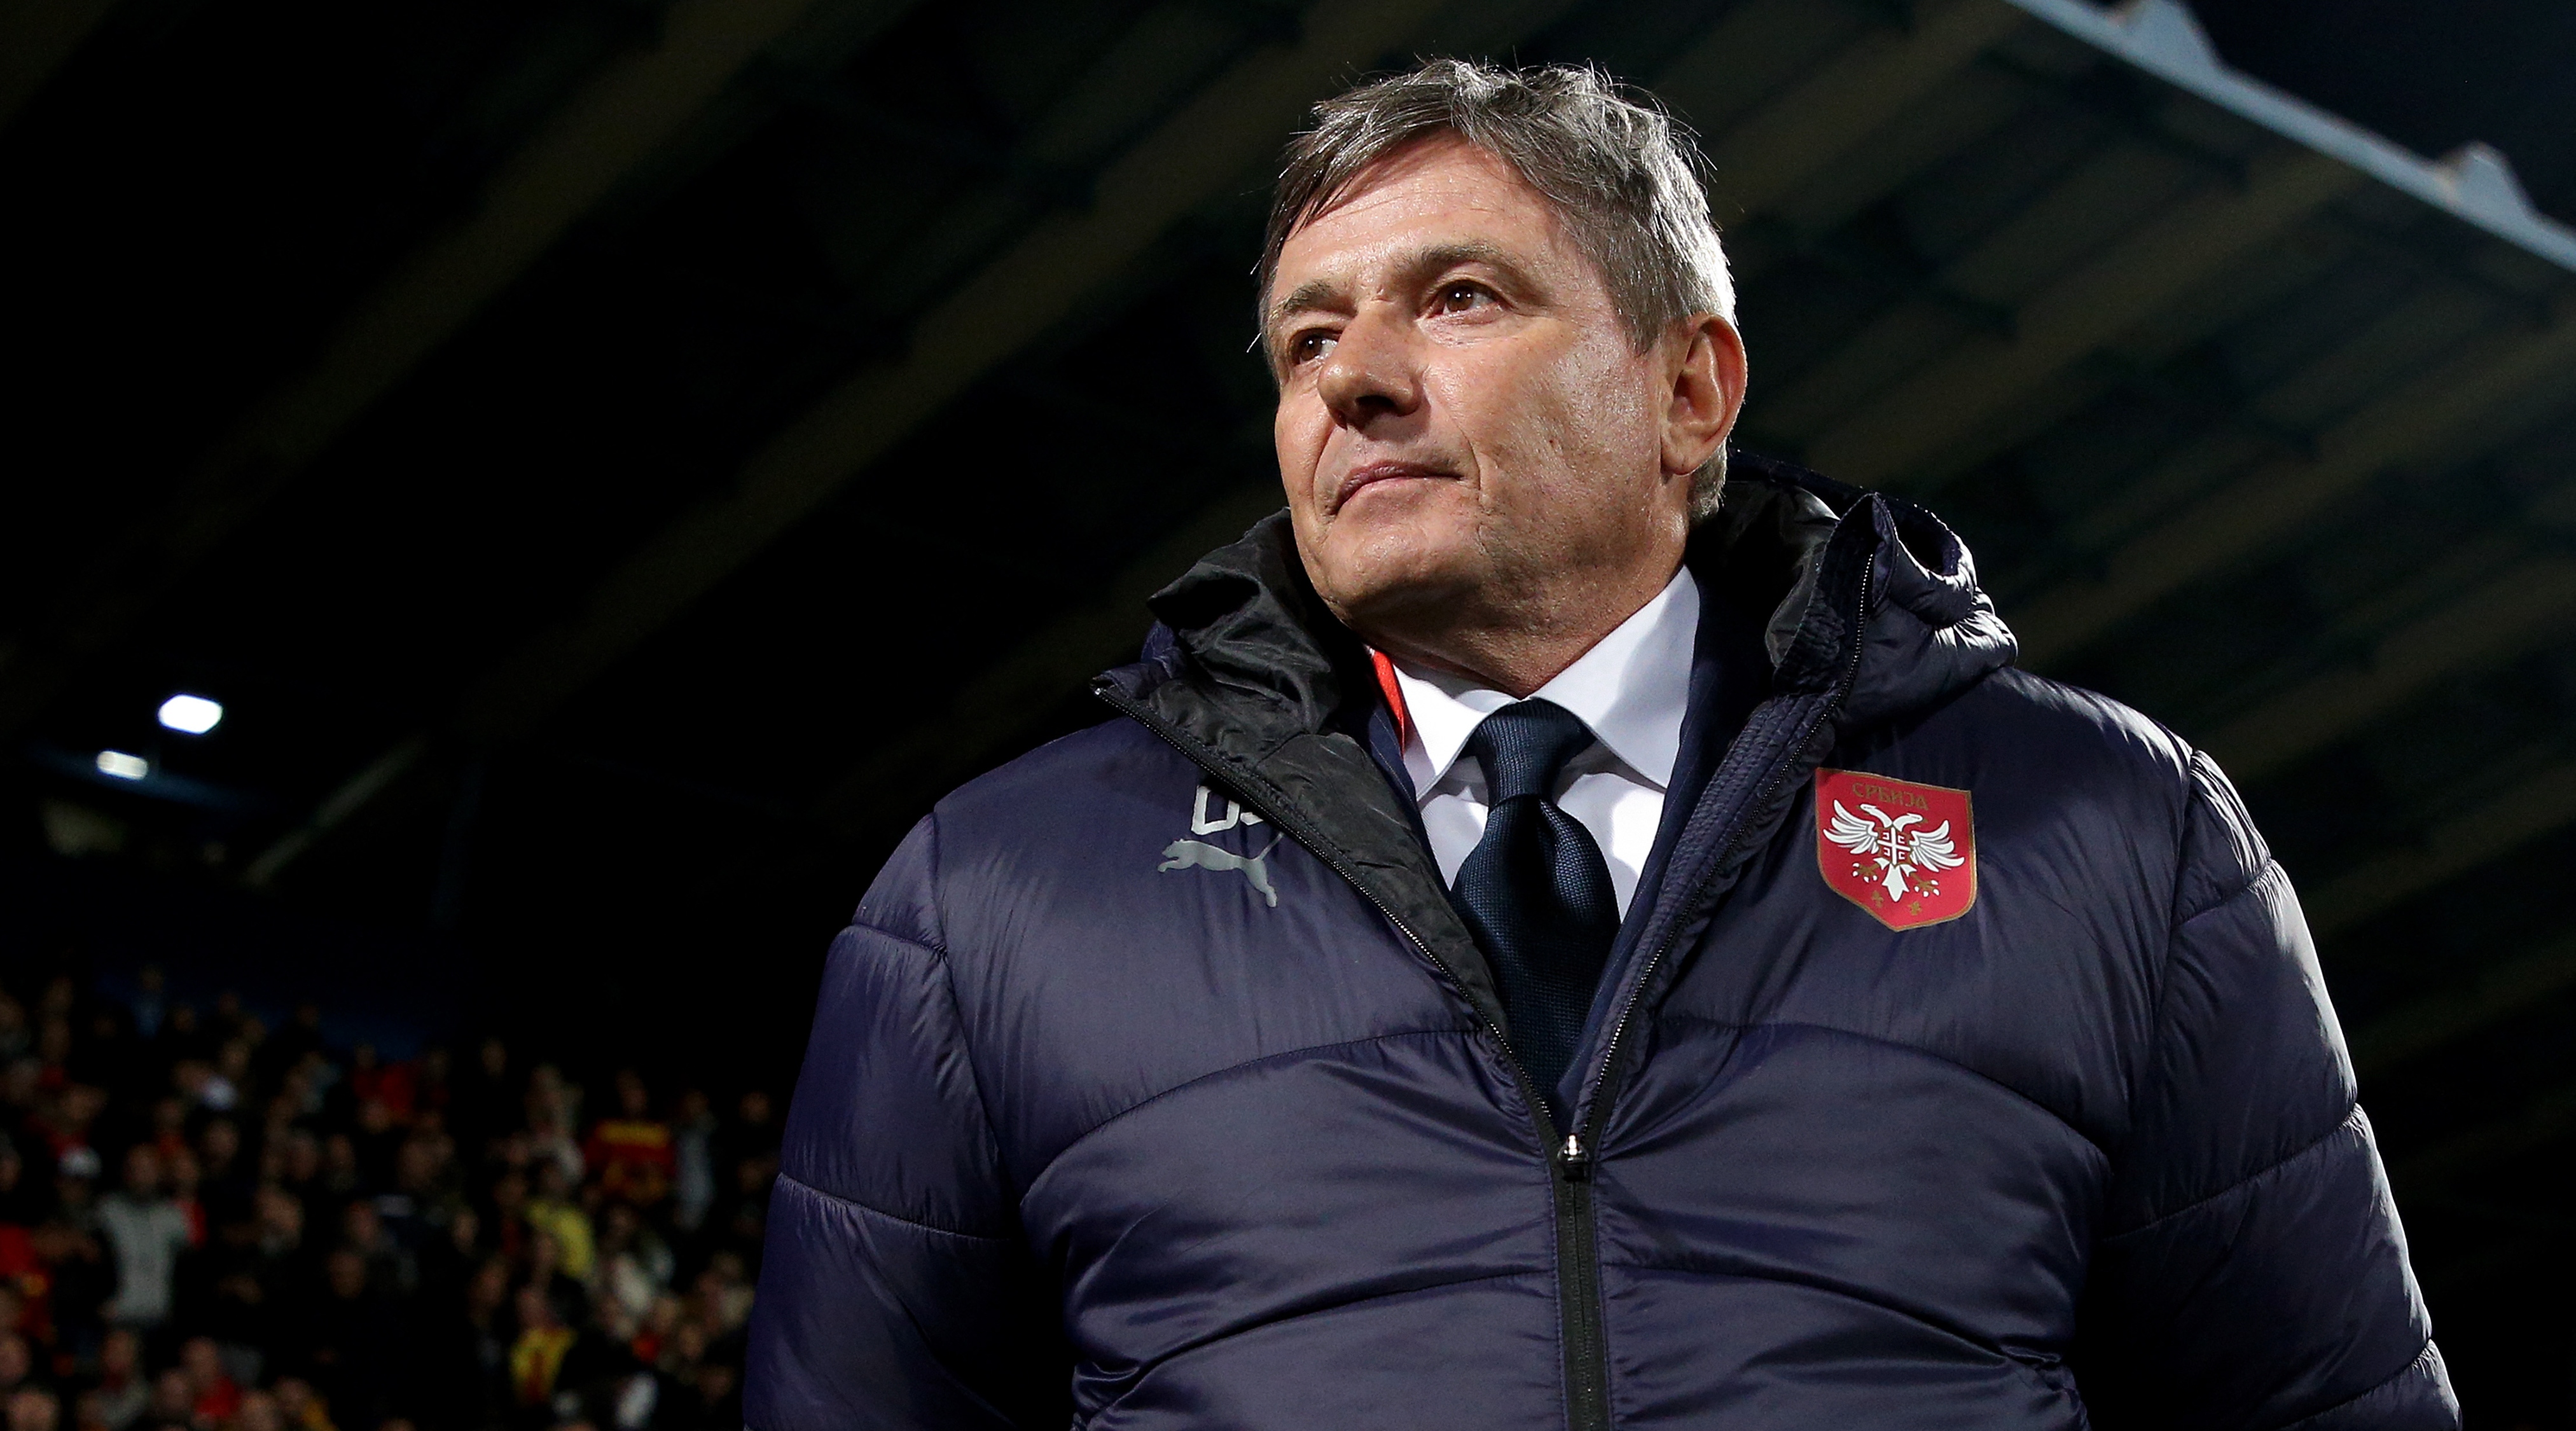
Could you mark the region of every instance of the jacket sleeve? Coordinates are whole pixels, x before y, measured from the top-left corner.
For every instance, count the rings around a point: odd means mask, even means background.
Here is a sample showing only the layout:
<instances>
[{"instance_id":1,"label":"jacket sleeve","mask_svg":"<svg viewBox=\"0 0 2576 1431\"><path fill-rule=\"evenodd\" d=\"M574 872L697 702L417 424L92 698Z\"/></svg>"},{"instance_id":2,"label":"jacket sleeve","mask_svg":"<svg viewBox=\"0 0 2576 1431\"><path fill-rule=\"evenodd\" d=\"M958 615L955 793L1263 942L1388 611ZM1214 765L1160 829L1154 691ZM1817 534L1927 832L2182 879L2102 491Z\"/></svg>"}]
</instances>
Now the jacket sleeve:
<instances>
[{"instance_id":1,"label":"jacket sleeve","mask_svg":"<svg viewBox=\"0 0 2576 1431\"><path fill-rule=\"evenodd\" d=\"M2408 1260L2404 1237L2298 901L2223 773L2197 754L2174 924L2158 995L2160 1008L2127 1139L2116 1155L2112 1188L2079 1328L2078 1369L2095 1422L2103 1427L2337 1431L2451 1431L2460 1417Z\"/></svg>"},{"instance_id":2,"label":"jacket sleeve","mask_svg":"<svg viewBox=\"0 0 2576 1431\"><path fill-rule=\"evenodd\" d=\"M744 1417L752 1431L847 1431L851 1428L1060 1428L1070 1419L1069 1374L1050 1297L1019 1233L1016 1208L970 1057L936 913L937 817L919 824L889 862L829 954L807 1055L787 1121L750 1331Z\"/></svg>"}]
</instances>

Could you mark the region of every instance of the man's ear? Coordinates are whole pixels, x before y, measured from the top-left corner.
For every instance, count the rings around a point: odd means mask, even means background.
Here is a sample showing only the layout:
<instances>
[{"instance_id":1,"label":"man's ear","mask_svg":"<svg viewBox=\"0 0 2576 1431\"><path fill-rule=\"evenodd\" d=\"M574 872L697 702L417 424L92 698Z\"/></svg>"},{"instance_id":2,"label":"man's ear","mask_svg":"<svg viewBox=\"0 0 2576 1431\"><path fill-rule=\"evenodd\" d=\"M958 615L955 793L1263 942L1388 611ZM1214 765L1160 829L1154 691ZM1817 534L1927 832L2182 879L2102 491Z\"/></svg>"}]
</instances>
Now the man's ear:
<instances>
[{"instance_id":1,"label":"man's ear","mask_svg":"<svg viewBox=\"0 0 2576 1431\"><path fill-rule=\"evenodd\" d=\"M1661 463L1666 474L1681 475L1695 472L1717 452L1737 421L1746 391L1747 369L1743 344L1731 323L1715 314L1703 314L1685 322L1664 345L1669 392L1661 439Z\"/></svg>"}]
</instances>

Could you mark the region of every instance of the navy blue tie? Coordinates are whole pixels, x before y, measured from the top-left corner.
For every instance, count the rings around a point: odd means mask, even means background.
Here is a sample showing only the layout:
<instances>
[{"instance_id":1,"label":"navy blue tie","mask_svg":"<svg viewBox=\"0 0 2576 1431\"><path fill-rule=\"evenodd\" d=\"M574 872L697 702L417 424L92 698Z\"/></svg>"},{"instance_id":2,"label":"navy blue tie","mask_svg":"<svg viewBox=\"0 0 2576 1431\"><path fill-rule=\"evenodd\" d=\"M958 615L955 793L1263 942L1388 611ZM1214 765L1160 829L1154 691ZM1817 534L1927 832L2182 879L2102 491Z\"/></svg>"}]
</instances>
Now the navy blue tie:
<instances>
[{"instance_id":1,"label":"navy blue tie","mask_svg":"<svg viewBox=\"0 0 2576 1431\"><path fill-rule=\"evenodd\" d=\"M1464 745L1485 773L1489 812L1483 834L1460 868L1454 886L1456 900L1479 944L1492 961L1510 1023L1513 1049L1553 1112L1556 1086L1571 1063L1620 919L1605 859L1590 832L1556 804L1553 795L1567 762L1595 742L1581 718L1547 701L1532 699L1505 706L1483 719Z\"/></svg>"}]
</instances>

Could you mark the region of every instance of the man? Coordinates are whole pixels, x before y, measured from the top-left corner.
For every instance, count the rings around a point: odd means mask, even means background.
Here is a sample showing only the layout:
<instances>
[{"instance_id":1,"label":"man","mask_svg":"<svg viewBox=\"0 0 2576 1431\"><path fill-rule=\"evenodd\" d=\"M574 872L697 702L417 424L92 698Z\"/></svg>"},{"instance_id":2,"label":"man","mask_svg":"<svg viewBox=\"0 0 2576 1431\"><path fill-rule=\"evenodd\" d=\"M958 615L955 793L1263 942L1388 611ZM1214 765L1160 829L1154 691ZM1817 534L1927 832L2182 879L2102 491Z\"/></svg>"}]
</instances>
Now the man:
<instances>
[{"instance_id":1,"label":"man","mask_svg":"<svg viewBox=\"0 0 2576 1431\"><path fill-rule=\"evenodd\" d=\"M598 1120L583 1147L584 1163L607 1198L637 1207L651 1207L668 1196L676 1163L670 1124L650 1117L650 1093L638 1070L621 1068L614 1078L616 1113Z\"/></svg>"},{"instance_id":2,"label":"man","mask_svg":"<svg viewBox=\"0 0 2576 1431\"><path fill-rule=\"evenodd\" d=\"M1146 656L1097 685L1121 718L1025 757L944 800L890 861L832 954L775 1197L745 1407L758 1431L837 1427L2451 1427L2457 1417L2296 903L2222 775L2172 734L2107 701L2024 674L1957 538L1925 511L1784 467L1721 456L1746 383L1721 254L1690 165L1663 117L1580 70L1513 73L1443 61L1331 100L1289 151L1260 278L1287 508L1162 591Z\"/></svg>"},{"instance_id":3,"label":"man","mask_svg":"<svg viewBox=\"0 0 2576 1431\"><path fill-rule=\"evenodd\" d=\"M116 1294L100 1311L109 1324L150 1332L168 1322L172 1311L174 1279L180 1257L194 1240L190 1221L180 1205L164 1192L161 1158L152 1145L138 1142L125 1151L123 1188L100 1199L97 1212L99 1227L116 1259Z\"/></svg>"}]
</instances>

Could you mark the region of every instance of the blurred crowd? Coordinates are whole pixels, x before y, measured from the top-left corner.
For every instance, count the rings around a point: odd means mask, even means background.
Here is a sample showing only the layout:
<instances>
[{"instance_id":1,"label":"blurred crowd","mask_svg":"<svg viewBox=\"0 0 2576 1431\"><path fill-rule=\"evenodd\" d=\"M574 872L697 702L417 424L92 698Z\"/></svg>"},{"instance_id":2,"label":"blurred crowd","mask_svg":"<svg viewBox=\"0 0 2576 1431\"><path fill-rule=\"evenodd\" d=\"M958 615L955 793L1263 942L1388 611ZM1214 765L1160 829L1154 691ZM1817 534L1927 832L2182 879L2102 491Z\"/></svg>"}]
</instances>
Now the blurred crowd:
<instances>
[{"instance_id":1,"label":"blurred crowd","mask_svg":"<svg viewBox=\"0 0 2576 1431\"><path fill-rule=\"evenodd\" d=\"M738 1431L742 1343L777 1150L775 1111L765 1092L657 1085L633 1067L584 1084L497 1037L396 1061L365 1044L335 1049L310 1004L270 1029L227 994L202 1010L169 998L155 970L114 999L65 975L0 987L0 1408L8 1431L648 1431Z\"/></svg>"}]
</instances>

